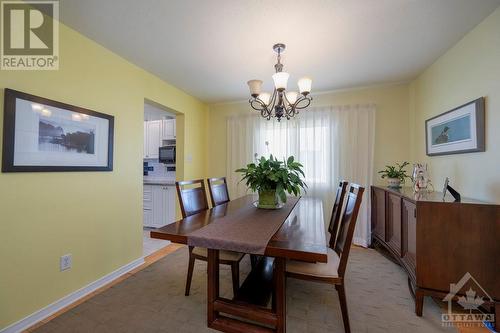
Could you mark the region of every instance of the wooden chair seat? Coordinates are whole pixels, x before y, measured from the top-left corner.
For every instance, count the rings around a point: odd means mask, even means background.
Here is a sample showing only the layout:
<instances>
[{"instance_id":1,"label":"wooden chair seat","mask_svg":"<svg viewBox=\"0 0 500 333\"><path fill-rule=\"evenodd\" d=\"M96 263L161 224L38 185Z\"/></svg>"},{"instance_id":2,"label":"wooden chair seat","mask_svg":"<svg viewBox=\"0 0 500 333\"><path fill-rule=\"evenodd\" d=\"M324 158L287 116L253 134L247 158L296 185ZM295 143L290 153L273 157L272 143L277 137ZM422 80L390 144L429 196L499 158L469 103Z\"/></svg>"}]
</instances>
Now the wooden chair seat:
<instances>
[{"instance_id":1,"label":"wooden chair seat","mask_svg":"<svg viewBox=\"0 0 500 333\"><path fill-rule=\"evenodd\" d=\"M293 260L288 260L286 264L286 272L295 275L301 275L313 277L324 278L339 278L338 270L340 261L340 258L336 252L328 247L328 263L312 263Z\"/></svg>"},{"instance_id":2,"label":"wooden chair seat","mask_svg":"<svg viewBox=\"0 0 500 333\"><path fill-rule=\"evenodd\" d=\"M180 181L176 182L176 187L180 205L181 211L183 218L194 215L202 211L209 209L206 194L204 181L201 179L189 181ZM239 286L239 262L245 254L227 251L220 251L220 257L219 264L230 265L232 274L233 290L235 296ZM189 295L193 272L195 263L195 259L206 261L208 262L208 250L204 248L189 246L189 258L185 294L187 297ZM228 195L225 195L221 203L229 201ZM224 191L216 191L216 193L224 193ZM224 188L219 185L218 189ZM213 180L220 181L218 178ZM226 185L225 180L222 184ZM227 188L225 193L227 194ZM213 194L212 198L214 202Z\"/></svg>"},{"instance_id":3,"label":"wooden chair seat","mask_svg":"<svg viewBox=\"0 0 500 333\"><path fill-rule=\"evenodd\" d=\"M222 261L226 261L239 262L243 257L244 255L245 254L231 251L220 250L222 251L219 251L219 260ZM194 247L192 253L194 255L198 257L207 258L208 258L208 252L206 248L198 247Z\"/></svg>"},{"instance_id":4,"label":"wooden chair seat","mask_svg":"<svg viewBox=\"0 0 500 333\"><path fill-rule=\"evenodd\" d=\"M345 205L344 206L343 199L346 194L346 190L347 182L340 182L337 191L331 219L328 229L330 233L330 240L327 255L327 263L312 263L296 261L287 261L286 266L286 274L288 277L325 283L334 285L338 293L344 326L345 332L350 333L350 327L345 290L345 280L344 280L348 258L360 205L361 205L364 188L356 184L351 184Z\"/></svg>"}]
</instances>

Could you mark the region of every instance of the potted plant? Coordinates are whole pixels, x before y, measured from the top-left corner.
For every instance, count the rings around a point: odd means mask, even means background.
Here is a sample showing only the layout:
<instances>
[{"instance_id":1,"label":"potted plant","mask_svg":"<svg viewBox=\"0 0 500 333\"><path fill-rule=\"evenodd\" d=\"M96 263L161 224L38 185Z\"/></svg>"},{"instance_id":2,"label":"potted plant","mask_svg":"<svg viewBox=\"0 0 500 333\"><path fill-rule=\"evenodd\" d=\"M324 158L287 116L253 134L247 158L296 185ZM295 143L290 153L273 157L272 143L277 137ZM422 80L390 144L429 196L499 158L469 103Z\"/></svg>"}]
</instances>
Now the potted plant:
<instances>
[{"instance_id":1,"label":"potted plant","mask_svg":"<svg viewBox=\"0 0 500 333\"><path fill-rule=\"evenodd\" d=\"M399 188L401 184L405 182L405 178L410 178L406 173L404 169L409 163L405 161L401 164L397 163L393 166L386 165L385 169L378 172L381 176L381 178L387 178L388 187L395 188Z\"/></svg>"},{"instance_id":2,"label":"potted plant","mask_svg":"<svg viewBox=\"0 0 500 333\"><path fill-rule=\"evenodd\" d=\"M241 181L245 181L248 187L259 195L258 206L260 208L274 209L279 207L279 200L284 203L287 201L286 193L292 194L296 196L300 194L301 189L305 190L307 186L304 182L301 177L305 177L302 164L294 160L293 156L288 157L288 159L281 161L271 155L269 159L262 157L256 160L256 163L250 163L245 168L241 168L235 171L243 174Z\"/></svg>"}]
</instances>

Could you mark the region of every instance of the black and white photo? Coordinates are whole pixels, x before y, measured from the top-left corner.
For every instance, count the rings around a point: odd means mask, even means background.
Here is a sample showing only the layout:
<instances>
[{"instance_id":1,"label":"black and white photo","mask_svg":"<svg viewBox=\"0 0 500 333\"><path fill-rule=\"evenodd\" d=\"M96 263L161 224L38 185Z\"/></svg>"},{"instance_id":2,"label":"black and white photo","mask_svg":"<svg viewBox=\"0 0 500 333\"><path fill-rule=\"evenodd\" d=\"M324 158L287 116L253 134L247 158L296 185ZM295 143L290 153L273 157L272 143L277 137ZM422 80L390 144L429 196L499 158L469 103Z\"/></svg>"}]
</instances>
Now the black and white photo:
<instances>
[{"instance_id":1,"label":"black and white photo","mask_svg":"<svg viewBox=\"0 0 500 333\"><path fill-rule=\"evenodd\" d=\"M33 171L112 171L113 133L114 118L108 115L66 104L12 90L6 88L5 93L4 135L2 172Z\"/></svg>"}]
</instances>

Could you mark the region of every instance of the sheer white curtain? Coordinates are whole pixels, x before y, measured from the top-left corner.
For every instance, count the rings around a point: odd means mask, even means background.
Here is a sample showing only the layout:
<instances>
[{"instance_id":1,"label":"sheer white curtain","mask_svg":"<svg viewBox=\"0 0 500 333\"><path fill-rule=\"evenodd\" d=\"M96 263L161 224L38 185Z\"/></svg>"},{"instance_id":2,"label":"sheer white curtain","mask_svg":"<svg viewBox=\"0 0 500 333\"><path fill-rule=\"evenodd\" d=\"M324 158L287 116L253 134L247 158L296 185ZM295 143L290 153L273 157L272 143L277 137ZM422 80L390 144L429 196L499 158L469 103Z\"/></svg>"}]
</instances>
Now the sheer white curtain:
<instances>
[{"instance_id":1,"label":"sheer white curtain","mask_svg":"<svg viewBox=\"0 0 500 333\"><path fill-rule=\"evenodd\" d=\"M245 183L239 183L240 175L233 171L255 160L255 154L267 156L271 154L279 158L285 158L292 155L304 165L305 179L308 186L306 195L322 198L325 209L325 223L330 217L334 193L340 179L358 183L366 188L356 228L354 242L359 245L368 246L370 233L369 216L369 186L372 182L373 166L373 154L375 119L375 105L352 105L350 106L334 106L309 108L292 119L279 122L275 120L268 121L259 116L232 116L227 119L227 172L230 195L234 198L247 194Z\"/></svg>"}]
</instances>

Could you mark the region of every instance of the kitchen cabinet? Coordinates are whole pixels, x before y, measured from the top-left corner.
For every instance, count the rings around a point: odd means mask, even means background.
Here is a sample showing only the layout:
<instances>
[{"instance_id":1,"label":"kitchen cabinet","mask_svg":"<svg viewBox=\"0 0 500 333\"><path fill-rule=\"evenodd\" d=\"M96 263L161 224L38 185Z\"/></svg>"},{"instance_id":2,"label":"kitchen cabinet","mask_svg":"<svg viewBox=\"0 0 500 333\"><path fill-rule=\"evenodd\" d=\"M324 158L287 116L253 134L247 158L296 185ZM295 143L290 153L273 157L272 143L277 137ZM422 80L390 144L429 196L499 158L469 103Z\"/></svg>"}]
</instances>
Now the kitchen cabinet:
<instances>
[{"instance_id":1,"label":"kitchen cabinet","mask_svg":"<svg viewBox=\"0 0 500 333\"><path fill-rule=\"evenodd\" d=\"M165 140L175 140L176 138L176 120L174 119L167 119L162 121L162 139Z\"/></svg>"},{"instance_id":2,"label":"kitchen cabinet","mask_svg":"<svg viewBox=\"0 0 500 333\"><path fill-rule=\"evenodd\" d=\"M143 192L143 222L144 226L157 228L171 223L175 221L175 186L171 185L144 185Z\"/></svg>"},{"instance_id":3,"label":"kitchen cabinet","mask_svg":"<svg viewBox=\"0 0 500 333\"><path fill-rule=\"evenodd\" d=\"M155 159L159 157L159 148L162 144L162 120L156 120L154 121L148 121L144 122L144 158Z\"/></svg>"}]
</instances>

